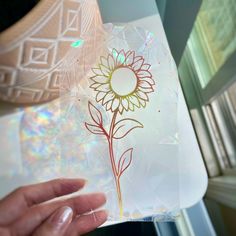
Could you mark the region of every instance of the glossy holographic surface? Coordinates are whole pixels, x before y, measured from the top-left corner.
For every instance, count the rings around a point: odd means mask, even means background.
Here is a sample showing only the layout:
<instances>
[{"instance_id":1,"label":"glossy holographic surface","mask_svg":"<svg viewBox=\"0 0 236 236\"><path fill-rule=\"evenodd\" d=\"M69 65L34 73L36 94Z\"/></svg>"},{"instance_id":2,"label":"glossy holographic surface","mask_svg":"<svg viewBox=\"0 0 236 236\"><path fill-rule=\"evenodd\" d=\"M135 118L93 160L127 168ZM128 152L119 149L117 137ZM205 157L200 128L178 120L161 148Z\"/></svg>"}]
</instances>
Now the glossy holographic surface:
<instances>
[{"instance_id":1,"label":"glossy holographic surface","mask_svg":"<svg viewBox=\"0 0 236 236\"><path fill-rule=\"evenodd\" d=\"M69 169L76 169L88 177L91 184L97 181L99 176L99 184L91 187L105 192L109 197L107 204L111 220L120 220L135 219L154 214L163 215L170 211L178 209L178 164L178 145L177 112L178 92L176 68L168 50L155 38L153 33L131 25L121 26L115 26L108 24L104 30L100 30L93 34L98 39L92 44L85 44L80 48L73 48L64 65L61 83L61 96L67 101L61 103L61 110L67 109L65 124L72 122L80 122L80 128L74 132L67 130L61 143L61 159L70 161L70 156L76 157L67 165ZM79 141L75 141L83 136L85 152L92 155L81 155ZM167 194L167 190L171 185L172 195ZM94 52L84 53L93 46ZM68 109L71 105L75 106L73 110Z\"/></svg>"},{"instance_id":2,"label":"glossy holographic surface","mask_svg":"<svg viewBox=\"0 0 236 236\"><path fill-rule=\"evenodd\" d=\"M16 132L18 147L9 146L10 149L15 148L18 154L17 158L10 159L14 166L10 171L1 172L6 181L17 178L24 183L36 182L59 177L82 177L88 179L88 184L84 192L103 191L109 197L106 206L109 210L109 220L135 220L152 215L164 216L171 215L179 208L179 186L177 110L178 93L176 68L167 49L150 33L143 29L130 26L123 26L115 27L111 25L105 29L98 29L85 37L83 45L76 47L72 47L61 69L61 79L60 83L61 93L60 99L41 106L25 108L20 115L20 125ZM130 89L124 78L128 78L131 74L124 71L115 75L116 82L106 85L106 81L95 82L96 88L91 88L91 78L98 80L98 74L93 73L92 68L98 68L103 76L113 77L105 74L108 64L104 63L101 71L101 58L105 58L107 62L114 61L114 65L123 66L128 57L128 51L131 55L131 65L126 68L135 74L137 80L135 88ZM107 92L101 91L101 85L113 90L112 104L117 101L115 105L107 107L104 96L101 102L97 96L98 92L105 96ZM105 131L109 131L109 143L106 137L100 134L97 126L101 124ZM122 190L122 212L118 203L117 186ZM119 185L114 176L112 169L115 165L119 178ZM124 91L129 91L128 97L123 96ZM9 161L4 161L4 166L9 166ZM99 124L93 125L90 120L94 120ZM120 90L118 80L124 87ZM97 135L91 134L90 130L99 134ZM108 60L108 55L112 56L112 60ZM126 105L123 99L128 99ZM102 120L98 117L101 112ZM114 157L111 164L110 157ZM86 123L90 125L88 130Z\"/></svg>"},{"instance_id":3,"label":"glossy holographic surface","mask_svg":"<svg viewBox=\"0 0 236 236\"><path fill-rule=\"evenodd\" d=\"M85 41L81 39L77 41L76 41L71 44L71 48L72 47L76 48L82 46L84 42Z\"/></svg>"}]
</instances>

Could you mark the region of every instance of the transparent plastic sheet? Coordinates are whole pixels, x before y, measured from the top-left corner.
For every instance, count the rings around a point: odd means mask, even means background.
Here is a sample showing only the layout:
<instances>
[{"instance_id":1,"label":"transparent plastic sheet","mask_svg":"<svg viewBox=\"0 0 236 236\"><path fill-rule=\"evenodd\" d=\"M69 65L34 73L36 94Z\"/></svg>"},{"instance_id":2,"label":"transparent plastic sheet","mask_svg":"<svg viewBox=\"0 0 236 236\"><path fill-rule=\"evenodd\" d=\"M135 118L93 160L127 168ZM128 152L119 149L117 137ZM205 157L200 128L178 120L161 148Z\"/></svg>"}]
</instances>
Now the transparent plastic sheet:
<instances>
[{"instance_id":1,"label":"transparent plastic sheet","mask_svg":"<svg viewBox=\"0 0 236 236\"><path fill-rule=\"evenodd\" d=\"M6 120L6 125L13 126L20 120L20 128L16 128L14 132L20 132L17 140L20 144L15 153L14 157L4 159L5 164L1 165L1 180L5 181L10 189L19 185L42 181L59 177L80 177L89 179L84 192L102 191L106 193L108 201L105 207L109 210L109 221L116 222L126 220L168 221L174 219L178 213L179 205L178 129L177 122L177 71L169 50L148 31L128 25L113 26L111 23L100 28L86 27L86 22L92 21L91 15L87 13L86 21L80 39L71 44L71 48L61 68L61 98L46 104L22 109L19 113L16 120ZM130 60L136 61L135 67L129 66L130 71L124 71L117 74L116 79L123 78L118 74L129 75L132 79L134 70L139 80L143 80L142 95L136 93L127 97L119 107L115 124L125 118L127 122L119 123L121 127L116 133L120 138L113 138L113 144L111 149L107 139L104 135L91 133L91 128L94 124L93 119L97 120L102 114L102 124L105 130L109 131L114 113L111 106L104 105L96 100L98 92L89 87L94 83L90 78L98 75L91 68L97 68L104 73L98 66L102 63L106 68L109 64L108 55L114 60L114 66L123 63L131 52ZM119 181L120 193L123 202L119 205L119 199L115 176L111 164L110 151L113 150L116 169L122 171ZM5 136L17 136L6 129ZM12 177L17 178L16 185L11 181ZM121 93L127 92L127 88L120 88ZM132 88L133 83L129 83L128 89ZM87 1L94 4L95 0ZM85 123L90 125L87 129ZM11 148L17 149L6 143ZM135 85L140 89L141 85ZM16 156L19 150L20 155ZM5 167L9 166L10 171ZM89 102L93 105L88 106ZM113 97L109 98L114 101Z\"/></svg>"},{"instance_id":2,"label":"transparent plastic sheet","mask_svg":"<svg viewBox=\"0 0 236 236\"><path fill-rule=\"evenodd\" d=\"M109 210L109 221L134 220L152 220L157 221L174 219L178 213L179 205L178 129L177 122L177 112L178 94L177 71L169 50L164 47L152 33L140 28L129 25L117 25L107 24L102 28L91 31L82 40L83 44L77 48L72 48L64 62L62 69L60 108L60 116L63 123L60 127L60 134L56 140L60 145L60 172L70 176L80 176L89 180L85 192L101 191L106 193L108 200L105 207Z\"/></svg>"},{"instance_id":3,"label":"transparent plastic sheet","mask_svg":"<svg viewBox=\"0 0 236 236\"><path fill-rule=\"evenodd\" d=\"M20 110L16 120L6 119L6 124L13 126L20 120L20 128L16 127L15 132L19 132L19 138L20 146L13 148L19 150L20 155L5 159L6 163L0 166L11 166L11 171L2 169L1 174L1 180L10 184L3 190L16 188L19 184L25 184L53 179L59 177L81 177L89 180L83 192L105 192L108 199L106 207L109 211L109 222L115 222L131 220L138 221L166 221L173 220L178 213L179 205L179 184L178 147L177 104L178 100L177 85L177 72L170 53L158 39L154 38L151 32L130 25L122 26L114 26L109 24L102 28L97 28L86 34L73 44L61 69L62 74L61 81L61 98L47 104L30 107ZM122 200L122 212L118 199L118 193L114 175L112 169L108 142L104 135L97 135L92 133L86 128L85 123L94 125L88 106L89 102L95 107L90 107L97 116L97 110L101 111L104 130L109 130L114 112L95 100L97 92L90 87L93 82L90 78L94 76L92 69L99 66L102 55L106 59L110 53L121 65L129 50L136 52L132 60L143 59L143 64L148 64L152 67L145 66L145 71L150 72L155 83L152 87L153 91L146 93L148 100L144 100L145 106L130 106L134 111L128 109L117 115L116 123L122 119L133 119L139 123L126 122L122 125L126 132L119 130L125 133L130 130L125 137L113 140L113 149L117 170L121 156L120 169L129 165L122 174L119 181ZM13 133L9 133L6 128L6 136L17 136ZM117 56L123 49L126 54ZM128 158L132 152L132 161ZM145 77L145 81L153 82ZM13 183L13 177L18 180Z\"/></svg>"}]
</instances>

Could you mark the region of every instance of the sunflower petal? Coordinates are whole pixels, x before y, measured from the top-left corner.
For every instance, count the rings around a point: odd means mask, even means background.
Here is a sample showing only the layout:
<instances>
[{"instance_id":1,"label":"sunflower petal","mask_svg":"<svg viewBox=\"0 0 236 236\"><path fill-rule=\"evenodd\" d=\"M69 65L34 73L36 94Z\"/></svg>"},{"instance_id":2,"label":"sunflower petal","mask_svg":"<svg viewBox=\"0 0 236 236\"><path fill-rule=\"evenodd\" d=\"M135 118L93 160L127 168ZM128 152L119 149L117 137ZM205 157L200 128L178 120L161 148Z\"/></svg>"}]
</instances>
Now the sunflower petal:
<instances>
[{"instance_id":1,"label":"sunflower petal","mask_svg":"<svg viewBox=\"0 0 236 236\"><path fill-rule=\"evenodd\" d=\"M102 77L103 74L100 68L92 68L92 72L93 71L95 75L101 75Z\"/></svg>"},{"instance_id":2,"label":"sunflower petal","mask_svg":"<svg viewBox=\"0 0 236 236\"><path fill-rule=\"evenodd\" d=\"M129 109L130 111L134 111L134 104L130 102L129 103Z\"/></svg>"},{"instance_id":3,"label":"sunflower petal","mask_svg":"<svg viewBox=\"0 0 236 236\"><path fill-rule=\"evenodd\" d=\"M116 63L117 57L119 53L114 47L112 50L112 54L114 61L115 65Z\"/></svg>"},{"instance_id":4,"label":"sunflower petal","mask_svg":"<svg viewBox=\"0 0 236 236\"><path fill-rule=\"evenodd\" d=\"M118 53L118 54L116 58L116 64L117 66L122 65L125 61L125 53L123 49Z\"/></svg>"},{"instance_id":5,"label":"sunflower petal","mask_svg":"<svg viewBox=\"0 0 236 236\"><path fill-rule=\"evenodd\" d=\"M138 98L134 95L133 95L129 97L129 101L137 107L139 108L140 107L140 103Z\"/></svg>"},{"instance_id":6,"label":"sunflower petal","mask_svg":"<svg viewBox=\"0 0 236 236\"><path fill-rule=\"evenodd\" d=\"M143 64L141 68L141 70L146 70L146 71L150 69L151 65L149 64Z\"/></svg>"},{"instance_id":7,"label":"sunflower petal","mask_svg":"<svg viewBox=\"0 0 236 236\"><path fill-rule=\"evenodd\" d=\"M151 88L152 86L148 81L144 80L140 80L139 83L139 87L146 88Z\"/></svg>"},{"instance_id":8,"label":"sunflower petal","mask_svg":"<svg viewBox=\"0 0 236 236\"><path fill-rule=\"evenodd\" d=\"M155 81L151 78L147 77L145 78L139 78L140 81L147 81L149 84L154 85L155 85Z\"/></svg>"},{"instance_id":9,"label":"sunflower petal","mask_svg":"<svg viewBox=\"0 0 236 236\"><path fill-rule=\"evenodd\" d=\"M126 58L125 63L126 65L130 65L133 64L134 60L135 53L133 52L135 51L128 51L126 55Z\"/></svg>"},{"instance_id":10,"label":"sunflower petal","mask_svg":"<svg viewBox=\"0 0 236 236\"><path fill-rule=\"evenodd\" d=\"M136 71L138 71L141 67L144 61L144 59L142 58L138 60L133 63L132 68Z\"/></svg>"},{"instance_id":11,"label":"sunflower petal","mask_svg":"<svg viewBox=\"0 0 236 236\"><path fill-rule=\"evenodd\" d=\"M140 70L139 72L138 70L138 74L137 72L138 77L142 78L147 77L152 78L152 74L148 71L144 70Z\"/></svg>"},{"instance_id":12,"label":"sunflower petal","mask_svg":"<svg viewBox=\"0 0 236 236\"><path fill-rule=\"evenodd\" d=\"M139 100L140 104L143 108L144 107L146 106L146 102L144 100L140 99Z\"/></svg>"},{"instance_id":13,"label":"sunflower petal","mask_svg":"<svg viewBox=\"0 0 236 236\"><path fill-rule=\"evenodd\" d=\"M111 108L113 100L111 100L107 102L106 104L106 108L107 112L109 110L111 110Z\"/></svg>"},{"instance_id":14,"label":"sunflower petal","mask_svg":"<svg viewBox=\"0 0 236 236\"><path fill-rule=\"evenodd\" d=\"M96 101L98 102L102 100L106 94L107 93L102 92L98 92L96 96Z\"/></svg>"},{"instance_id":15,"label":"sunflower petal","mask_svg":"<svg viewBox=\"0 0 236 236\"><path fill-rule=\"evenodd\" d=\"M110 88L108 83L104 83L106 84L101 84L100 86L95 89L95 91L99 91L104 92L106 93L110 91Z\"/></svg>"},{"instance_id":16,"label":"sunflower petal","mask_svg":"<svg viewBox=\"0 0 236 236\"><path fill-rule=\"evenodd\" d=\"M89 86L89 87L95 89L101 85L100 83L94 83Z\"/></svg>"},{"instance_id":17,"label":"sunflower petal","mask_svg":"<svg viewBox=\"0 0 236 236\"><path fill-rule=\"evenodd\" d=\"M144 58L141 56L136 56L134 59L133 63L135 63L140 60Z\"/></svg>"},{"instance_id":18,"label":"sunflower petal","mask_svg":"<svg viewBox=\"0 0 236 236\"><path fill-rule=\"evenodd\" d=\"M113 98L111 110L114 112L118 107L120 103L120 100L117 98L115 98L114 100Z\"/></svg>"},{"instance_id":19,"label":"sunflower petal","mask_svg":"<svg viewBox=\"0 0 236 236\"><path fill-rule=\"evenodd\" d=\"M150 93L154 91L155 90L151 87L147 88L139 87L139 90L145 93Z\"/></svg>"},{"instance_id":20,"label":"sunflower petal","mask_svg":"<svg viewBox=\"0 0 236 236\"><path fill-rule=\"evenodd\" d=\"M105 66L102 64L100 64L99 67L101 70L103 74L104 75L108 77L111 73L110 69Z\"/></svg>"},{"instance_id":21,"label":"sunflower petal","mask_svg":"<svg viewBox=\"0 0 236 236\"><path fill-rule=\"evenodd\" d=\"M96 75L96 76L89 78L96 83L101 83L99 84L107 83L109 79L107 79L109 78L103 75Z\"/></svg>"},{"instance_id":22,"label":"sunflower petal","mask_svg":"<svg viewBox=\"0 0 236 236\"><path fill-rule=\"evenodd\" d=\"M115 96L113 92L110 92L106 94L104 98L102 103L103 105L110 101L111 100L113 100Z\"/></svg>"},{"instance_id":23,"label":"sunflower petal","mask_svg":"<svg viewBox=\"0 0 236 236\"><path fill-rule=\"evenodd\" d=\"M146 81L142 80L144 81L139 81L139 86L138 86L140 91L144 92L145 93L149 93L154 91L154 90L151 84Z\"/></svg>"},{"instance_id":24,"label":"sunflower petal","mask_svg":"<svg viewBox=\"0 0 236 236\"><path fill-rule=\"evenodd\" d=\"M124 107L120 104L118 108L120 114L122 114L124 109Z\"/></svg>"},{"instance_id":25,"label":"sunflower petal","mask_svg":"<svg viewBox=\"0 0 236 236\"><path fill-rule=\"evenodd\" d=\"M109 68L108 62L106 58L102 56L100 60L101 61L101 65L106 66L104 67Z\"/></svg>"},{"instance_id":26,"label":"sunflower petal","mask_svg":"<svg viewBox=\"0 0 236 236\"><path fill-rule=\"evenodd\" d=\"M146 101L150 100L148 98L148 97L145 92L143 92L139 90L139 91L136 92L137 96L142 99Z\"/></svg>"},{"instance_id":27,"label":"sunflower petal","mask_svg":"<svg viewBox=\"0 0 236 236\"><path fill-rule=\"evenodd\" d=\"M108 57L108 65L110 70L113 71L115 66L115 62L113 56L109 54Z\"/></svg>"},{"instance_id":28,"label":"sunflower petal","mask_svg":"<svg viewBox=\"0 0 236 236\"><path fill-rule=\"evenodd\" d=\"M113 58L116 60L117 57L119 52L114 48L113 47L112 52Z\"/></svg>"},{"instance_id":29,"label":"sunflower petal","mask_svg":"<svg viewBox=\"0 0 236 236\"><path fill-rule=\"evenodd\" d=\"M128 100L126 98L122 98L121 102L122 104L122 105L126 111L128 110L129 104Z\"/></svg>"}]
</instances>

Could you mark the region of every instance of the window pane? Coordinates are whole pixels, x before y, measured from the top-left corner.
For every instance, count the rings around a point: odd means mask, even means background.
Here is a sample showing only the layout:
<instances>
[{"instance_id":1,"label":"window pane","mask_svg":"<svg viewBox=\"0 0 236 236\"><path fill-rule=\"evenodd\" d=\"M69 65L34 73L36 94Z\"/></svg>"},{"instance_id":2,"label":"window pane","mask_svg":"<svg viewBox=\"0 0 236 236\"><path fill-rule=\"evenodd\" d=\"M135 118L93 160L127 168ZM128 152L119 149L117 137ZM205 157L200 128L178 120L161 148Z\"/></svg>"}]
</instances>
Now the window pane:
<instances>
[{"instance_id":1,"label":"window pane","mask_svg":"<svg viewBox=\"0 0 236 236\"><path fill-rule=\"evenodd\" d=\"M231 111L233 118L234 116L235 127L236 125L236 83L234 83L228 90L228 94L230 101L232 105L232 107Z\"/></svg>"},{"instance_id":2,"label":"window pane","mask_svg":"<svg viewBox=\"0 0 236 236\"><path fill-rule=\"evenodd\" d=\"M236 0L203 0L203 2L188 43L191 53L193 56L194 64L196 68L202 88L206 86L210 80L225 62L236 49Z\"/></svg>"},{"instance_id":3,"label":"window pane","mask_svg":"<svg viewBox=\"0 0 236 236\"><path fill-rule=\"evenodd\" d=\"M236 110L236 82L210 104L212 111L214 115L214 120L219 133L218 141L220 136L220 141L222 144L224 150L218 158L222 158L226 161L225 163L229 162L228 163L228 167L227 165L224 166L225 168L234 167L236 166ZM218 147L219 147L219 143L218 142Z\"/></svg>"}]
</instances>

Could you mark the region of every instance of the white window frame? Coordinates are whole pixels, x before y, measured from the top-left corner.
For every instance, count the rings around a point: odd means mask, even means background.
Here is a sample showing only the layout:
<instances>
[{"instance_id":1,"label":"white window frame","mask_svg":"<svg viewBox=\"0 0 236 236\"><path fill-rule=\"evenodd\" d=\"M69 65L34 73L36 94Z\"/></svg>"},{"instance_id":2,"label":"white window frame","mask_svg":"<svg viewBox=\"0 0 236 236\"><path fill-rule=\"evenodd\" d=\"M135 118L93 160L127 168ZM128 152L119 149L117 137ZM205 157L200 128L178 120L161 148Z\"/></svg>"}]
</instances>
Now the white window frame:
<instances>
[{"instance_id":1,"label":"white window frame","mask_svg":"<svg viewBox=\"0 0 236 236\"><path fill-rule=\"evenodd\" d=\"M218 158L225 147L220 146L216 131L212 125L211 119L213 119L210 113L208 105L228 88L236 81L236 51L227 59L225 63L211 79L204 89L202 87L198 75L198 69L195 59L191 54L191 47L195 42L189 42L186 47L185 51L185 55L182 59L179 68L180 78L188 105L198 138L201 149L207 169L209 177L209 183L206 197L233 208L236 209L236 168L228 169L227 164L223 162L223 159Z\"/></svg>"}]
</instances>

